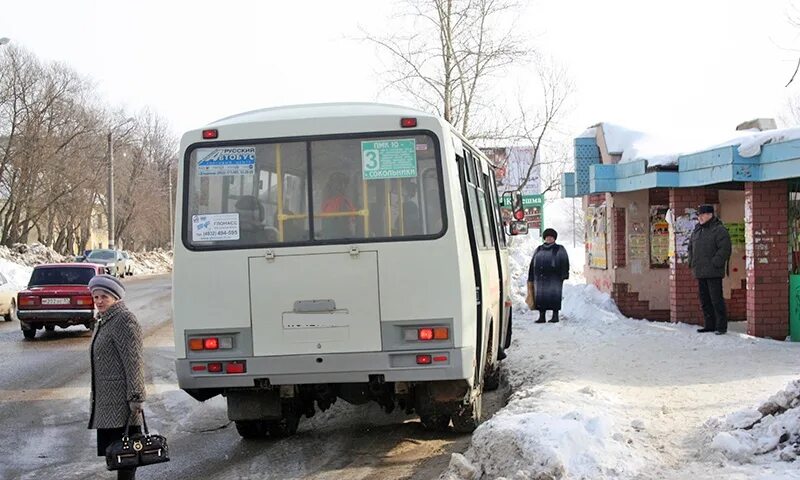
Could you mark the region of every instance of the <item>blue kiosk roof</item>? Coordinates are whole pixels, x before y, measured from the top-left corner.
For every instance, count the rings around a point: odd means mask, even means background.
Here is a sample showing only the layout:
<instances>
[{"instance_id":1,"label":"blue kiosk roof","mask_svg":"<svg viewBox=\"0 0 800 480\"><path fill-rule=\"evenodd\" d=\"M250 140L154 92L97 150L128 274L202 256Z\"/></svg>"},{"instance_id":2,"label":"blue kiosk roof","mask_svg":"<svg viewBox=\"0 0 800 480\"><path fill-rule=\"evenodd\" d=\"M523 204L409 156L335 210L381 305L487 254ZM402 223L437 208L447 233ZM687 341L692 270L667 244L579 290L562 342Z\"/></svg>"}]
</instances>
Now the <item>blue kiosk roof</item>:
<instances>
[{"instance_id":1,"label":"blue kiosk roof","mask_svg":"<svg viewBox=\"0 0 800 480\"><path fill-rule=\"evenodd\" d=\"M574 140L575 154L575 171L562 174L562 197L578 197L594 193L615 192L627 192L655 188L672 188L693 187L731 182L760 182L800 177L800 139L796 139L764 145L756 156L741 157L736 144L678 156L677 166L661 166L649 168L647 160L640 159L625 163L602 164L600 151L596 138L581 137Z\"/></svg>"}]
</instances>

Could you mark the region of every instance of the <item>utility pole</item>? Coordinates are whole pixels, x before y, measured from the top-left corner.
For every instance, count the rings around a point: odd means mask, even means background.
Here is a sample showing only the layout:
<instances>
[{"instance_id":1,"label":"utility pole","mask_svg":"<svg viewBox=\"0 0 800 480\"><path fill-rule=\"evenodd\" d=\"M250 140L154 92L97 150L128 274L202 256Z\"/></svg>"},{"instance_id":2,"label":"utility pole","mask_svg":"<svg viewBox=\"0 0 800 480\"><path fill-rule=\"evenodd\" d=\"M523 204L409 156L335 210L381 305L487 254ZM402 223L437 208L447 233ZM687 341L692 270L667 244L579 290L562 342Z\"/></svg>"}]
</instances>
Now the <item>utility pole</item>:
<instances>
[{"instance_id":1,"label":"utility pole","mask_svg":"<svg viewBox=\"0 0 800 480\"><path fill-rule=\"evenodd\" d=\"M113 150L113 128L108 133L108 196L107 200L108 212L108 248L113 250L115 247L115 236L114 232L115 228L114 192L114 173Z\"/></svg>"},{"instance_id":2,"label":"utility pole","mask_svg":"<svg viewBox=\"0 0 800 480\"><path fill-rule=\"evenodd\" d=\"M115 233L114 180L113 135L115 130L135 120L132 117L127 119L123 122L109 129L108 134L108 198L107 200L108 210L107 214L108 218L108 249L115 249ZM127 129L129 130L121 136L127 135L131 129Z\"/></svg>"}]
</instances>

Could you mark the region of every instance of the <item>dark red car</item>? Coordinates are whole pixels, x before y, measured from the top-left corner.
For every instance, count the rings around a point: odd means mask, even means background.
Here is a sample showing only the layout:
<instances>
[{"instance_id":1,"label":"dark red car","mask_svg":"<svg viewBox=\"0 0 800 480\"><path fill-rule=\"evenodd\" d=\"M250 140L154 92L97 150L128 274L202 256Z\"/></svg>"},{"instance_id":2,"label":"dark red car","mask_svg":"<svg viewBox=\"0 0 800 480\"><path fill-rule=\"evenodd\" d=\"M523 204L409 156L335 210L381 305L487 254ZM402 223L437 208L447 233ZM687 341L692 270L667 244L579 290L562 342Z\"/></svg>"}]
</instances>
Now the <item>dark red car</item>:
<instances>
[{"instance_id":1,"label":"dark red car","mask_svg":"<svg viewBox=\"0 0 800 480\"><path fill-rule=\"evenodd\" d=\"M51 332L56 326L63 328L73 325L84 325L90 330L95 329L95 310L92 297L88 287L89 281L96 275L106 273L106 266L88 263L63 263L61 264L44 264L36 266L33 271L27 288L18 293L17 302L17 314L25 339L34 339L37 330L42 328Z\"/></svg>"}]
</instances>

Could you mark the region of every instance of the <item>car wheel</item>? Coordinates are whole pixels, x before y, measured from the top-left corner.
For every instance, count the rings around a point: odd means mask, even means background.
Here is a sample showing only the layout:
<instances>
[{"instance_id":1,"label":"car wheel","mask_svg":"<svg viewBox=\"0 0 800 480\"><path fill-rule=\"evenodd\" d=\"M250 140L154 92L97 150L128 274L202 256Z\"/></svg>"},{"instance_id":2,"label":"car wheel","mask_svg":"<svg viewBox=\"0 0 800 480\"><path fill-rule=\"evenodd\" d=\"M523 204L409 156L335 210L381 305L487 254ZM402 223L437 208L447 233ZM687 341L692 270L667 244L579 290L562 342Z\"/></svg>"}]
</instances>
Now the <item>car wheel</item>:
<instances>
[{"instance_id":1,"label":"car wheel","mask_svg":"<svg viewBox=\"0 0 800 480\"><path fill-rule=\"evenodd\" d=\"M45 331L49 332L53 332L55 329L55 325L45 325Z\"/></svg>"},{"instance_id":2,"label":"car wheel","mask_svg":"<svg viewBox=\"0 0 800 480\"><path fill-rule=\"evenodd\" d=\"M5 321L9 321L16 320L16 305L14 300L12 300L8 314L4 315L4 319Z\"/></svg>"},{"instance_id":3,"label":"car wheel","mask_svg":"<svg viewBox=\"0 0 800 480\"><path fill-rule=\"evenodd\" d=\"M25 339L30 340L34 339L34 338L36 334L36 330L34 329L23 329L22 331Z\"/></svg>"}]
</instances>

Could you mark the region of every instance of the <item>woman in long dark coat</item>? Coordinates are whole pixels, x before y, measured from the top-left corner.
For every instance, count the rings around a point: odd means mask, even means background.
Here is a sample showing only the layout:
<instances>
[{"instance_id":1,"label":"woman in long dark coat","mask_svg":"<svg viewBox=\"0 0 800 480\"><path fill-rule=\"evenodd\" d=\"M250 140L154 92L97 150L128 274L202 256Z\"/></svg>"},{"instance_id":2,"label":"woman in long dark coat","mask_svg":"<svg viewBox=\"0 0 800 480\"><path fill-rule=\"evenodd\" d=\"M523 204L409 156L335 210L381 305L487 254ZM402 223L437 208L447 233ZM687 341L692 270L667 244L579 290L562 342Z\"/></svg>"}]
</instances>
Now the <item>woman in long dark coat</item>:
<instances>
[{"instance_id":1,"label":"woman in long dark coat","mask_svg":"<svg viewBox=\"0 0 800 480\"><path fill-rule=\"evenodd\" d=\"M109 275L97 275L90 280L89 287L96 307L99 313L99 318L91 346L91 411L89 429L97 429L97 455L105 458L105 450L109 445L123 436L126 423L130 417L130 433L139 433L142 405L145 399L144 369L142 352L143 340L142 331L134 314L129 311L123 301L125 287L118 279ZM118 479L135 480L135 468L128 470L118 470Z\"/></svg>"},{"instance_id":2,"label":"woman in long dark coat","mask_svg":"<svg viewBox=\"0 0 800 480\"><path fill-rule=\"evenodd\" d=\"M528 286L529 306L539 311L539 318L534 323L542 323L546 322L545 315L547 310L552 310L553 312L550 322L554 323L559 321L559 311L561 307L563 281L569 277L569 260L566 248L556 243L557 233L554 229L548 228L543 233L544 243L535 250L530 264L528 278Z\"/></svg>"}]
</instances>

